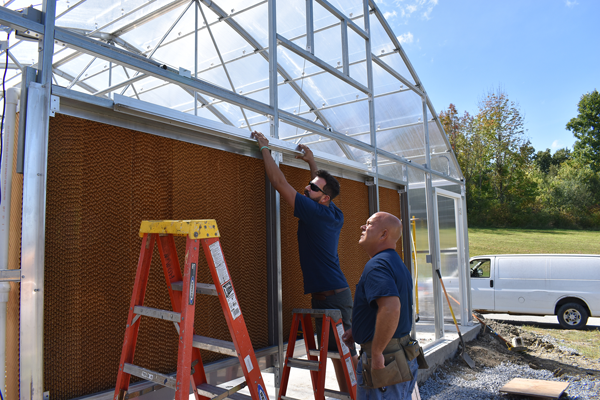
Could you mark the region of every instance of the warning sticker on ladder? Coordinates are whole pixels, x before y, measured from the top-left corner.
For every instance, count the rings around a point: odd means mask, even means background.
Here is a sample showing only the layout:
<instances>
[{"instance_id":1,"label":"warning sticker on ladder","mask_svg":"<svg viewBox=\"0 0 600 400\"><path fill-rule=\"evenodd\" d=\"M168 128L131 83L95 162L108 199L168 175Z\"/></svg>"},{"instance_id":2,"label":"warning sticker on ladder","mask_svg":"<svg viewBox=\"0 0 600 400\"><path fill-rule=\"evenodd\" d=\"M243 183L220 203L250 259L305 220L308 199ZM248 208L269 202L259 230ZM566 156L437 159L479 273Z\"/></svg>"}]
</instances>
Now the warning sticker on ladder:
<instances>
[{"instance_id":1,"label":"warning sticker on ladder","mask_svg":"<svg viewBox=\"0 0 600 400\"><path fill-rule=\"evenodd\" d=\"M343 324L338 324L336 327L339 339L340 339L341 347L342 347L343 355L345 355L349 353L349 349L343 341L342 338L344 331Z\"/></svg>"},{"instance_id":2,"label":"warning sticker on ladder","mask_svg":"<svg viewBox=\"0 0 600 400\"><path fill-rule=\"evenodd\" d=\"M248 373L252 371L253 370L253 366L252 361L249 354L244 359L247 370Z\"/></svg>"},{"instance_id":3,"label":"warning sticker on ladder","mask_svg":"<svg viewBox=\"0 0 600 400\"><path fill-rule=\"evenodd\" d=\"M212 243L209 247L216 269L219 278L219 282L222 286L226 282L230 280L230 277L225 262L219 242Z\"/></svg>"},{"instance_id":4,"label":"warning sticker on ladder","mask_svg":"<svg viewBox=\"0 0 600 400\"><path fill-rule=\"evenodd\" d=\"M234 320L241 315L241 313L237 299L232 285L230 281L222 285L223 291L228 303L229 308L232 316Z\"/></svg>"},{"instance_id":5,"label":"warning sticker on ladder","mask_svg":"<svg viewBox=\"0 0 600 400\"><path fill-rule=\"evenodd\" d=\"M351 381L351 385L354 386L356 385L356 377L353 368L352 362L352 358L350 357L349 357L345 360L349 376Z\"/></svg>"}]
</instances>

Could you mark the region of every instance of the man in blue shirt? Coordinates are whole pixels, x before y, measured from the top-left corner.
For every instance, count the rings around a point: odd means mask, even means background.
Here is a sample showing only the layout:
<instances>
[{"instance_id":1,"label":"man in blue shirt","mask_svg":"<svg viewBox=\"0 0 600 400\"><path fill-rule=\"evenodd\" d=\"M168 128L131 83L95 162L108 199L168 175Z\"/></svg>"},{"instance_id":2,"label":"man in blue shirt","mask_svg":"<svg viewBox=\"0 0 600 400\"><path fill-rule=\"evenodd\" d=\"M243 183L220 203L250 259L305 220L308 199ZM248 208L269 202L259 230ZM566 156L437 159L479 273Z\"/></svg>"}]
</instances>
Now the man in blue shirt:
<instances>
[{"instance_id":1,"label":"man in blue shirt","mask_svg":"<svg viewBox=\"0 0 600 400\"><path fill-rule=\"evenodd\" d=\"M339 182L325 170L318 170L312 151L305 145L298 145L305 153L296 157L308 163L312 181L305 187L304 195L300 194L289 184L273 159L268 147L268 140L262 133L254 131L253 135L257 140L264 161L266 173L273 187L279 192L282 199L292 206L295 215L299 220L297 233L300 261L303 277L305 294L311 293L311 303L313 309L337 309L341 310L344 331L351 328L352 296L345 277L341 270L337 251L340 233L344 220L343 213L332 201L339 193ZM332 359L341 392L349 393L340 359ZM333 332L330 332L328 350L338 352ZM322 318L316 318L317 332L320 341ZM355 368L357 363L356 351L353 344L350 348Z\"/></svg>"},{"instance_id":2,"label":"man in blue shirt","mask_svg":"<svg viewBox=\"0 0 600 400\"><path fill-rule=\"evenodd\" d=\"M378 388L374 384L375 380L385 376L390 376L391 372L382 373L391 362L397 362L386 356L397 352L414 343L409 336L412 324L412 280L408 270L395 249L397 242L401 236L402 225L399 219L391 214L383 212L378 212L371 216L361 228L362 232L359 243L371 258L367 263L356 287L352 320L352 329L346 332L344 339L346 343L355 342L361 345L361 354L357 370L357 400L370 399L410 399L417 377L418 364L416 358L409 360L405 371L411 370L412 378L407 381Z\"/></svg>"}]
</instances>

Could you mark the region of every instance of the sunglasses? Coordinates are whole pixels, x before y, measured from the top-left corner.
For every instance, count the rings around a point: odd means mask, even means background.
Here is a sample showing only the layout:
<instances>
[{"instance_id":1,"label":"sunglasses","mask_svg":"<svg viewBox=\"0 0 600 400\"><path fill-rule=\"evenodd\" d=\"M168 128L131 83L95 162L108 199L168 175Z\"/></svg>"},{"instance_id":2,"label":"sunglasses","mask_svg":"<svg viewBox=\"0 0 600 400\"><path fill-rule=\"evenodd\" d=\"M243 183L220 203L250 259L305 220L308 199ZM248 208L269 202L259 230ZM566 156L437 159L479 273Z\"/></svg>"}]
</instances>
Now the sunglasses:
<instances>
[{"instance_id":1,"label":"sunglasses","mask_svg":"<svg viewBox=\"0 0 600 400\"><path fill-rule=\"evenodd\" d=\"M314 183L313 182L309 182L310 187L312 191L318 192L322 192L325 195L329 195L321 189Z\"/></svg>"}]
</instances>

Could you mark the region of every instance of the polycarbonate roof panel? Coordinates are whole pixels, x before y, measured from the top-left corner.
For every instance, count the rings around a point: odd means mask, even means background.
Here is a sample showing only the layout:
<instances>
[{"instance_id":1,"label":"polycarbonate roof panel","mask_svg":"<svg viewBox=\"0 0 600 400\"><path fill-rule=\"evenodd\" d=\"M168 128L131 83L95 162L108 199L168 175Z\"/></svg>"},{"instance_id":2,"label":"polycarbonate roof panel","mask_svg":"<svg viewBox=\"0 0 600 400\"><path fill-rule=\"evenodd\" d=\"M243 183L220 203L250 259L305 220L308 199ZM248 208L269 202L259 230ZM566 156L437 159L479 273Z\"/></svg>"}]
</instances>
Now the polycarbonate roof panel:
<instances>
[{"instance_id":1,"label":"polycarbonate roof panel","mask_svg":"<svg viewBox=\"0 0 600 400\"><path fill-rule=\"evenodd\" d=\"M269 105L269 35L268 4L266 0L202 0L199 7L191 0L58 0L56 26L150 59L156 63L254 100ZM53 62L55 84L88 94L111 98L116 93L247 129L270 130L267 115L247 110L207 93L199 93L195 105L193 92L170 82L70 48L56 45ZM325 66L310 61L277 44L279 108L364 143L371 144L371 120L368 94L328 72ZM372 62L375 136L379 148L421 164L425 163L425 140L422 99L395 76ZM314 56L343 74L342 25L339 18L320 4L318 0L313 0ZM403 58L379 20L377 13L372 10L369 16L371 52L413 85L418 79ZM336 141L279 121L279 138L308 144L323 152L360 161L371 167L372 155L352 146L341 147ZM307 42L306 0L277 1L277 33L304 50ZM457 178L462 177L438 121L428 123L432 169ZM365 39L348 26L349 77L364 87L369 86ZM37 43L18 39L10 37L10 52L24 67L38 63ZM331 5L360 28L364 30L363 0L328 0ZM402 179L402 165L382 158L379 162L381 174ZM20 70L12 69L7 72L6 88L20 85ZM7 7L17 11L30 5L23 0L16 0ZM433 118L429 109L428 119Z\"/></svg>"}]
</instances>

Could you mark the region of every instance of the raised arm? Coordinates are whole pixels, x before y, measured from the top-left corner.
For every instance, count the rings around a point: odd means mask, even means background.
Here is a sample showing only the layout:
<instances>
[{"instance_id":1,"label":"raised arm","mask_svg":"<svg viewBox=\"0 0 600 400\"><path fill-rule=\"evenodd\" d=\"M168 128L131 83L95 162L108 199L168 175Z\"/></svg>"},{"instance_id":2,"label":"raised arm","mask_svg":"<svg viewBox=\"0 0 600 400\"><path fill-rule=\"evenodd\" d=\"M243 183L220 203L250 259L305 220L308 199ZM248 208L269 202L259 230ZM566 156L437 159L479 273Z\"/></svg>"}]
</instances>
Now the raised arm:
<instances>
[{"instance_id":1,"label":"raised arm","mask_svg":"<svg viewBox=\"0 0 600 400\"><path fill-rule=\"evenodd\" d=\"M280 194L282 199L293 207L295 203L296 190L288 183L283 174L275 162L268 148L269 141L262 133L255 131L251 134L256 138L263 157L266 173L272 185Z\"/></svg>"}]
</instances>

